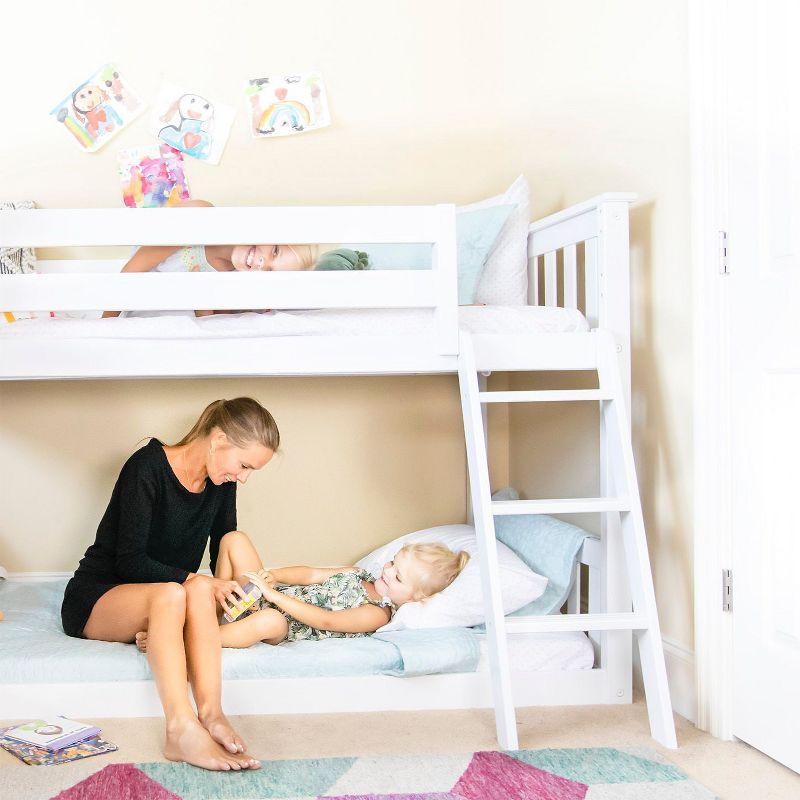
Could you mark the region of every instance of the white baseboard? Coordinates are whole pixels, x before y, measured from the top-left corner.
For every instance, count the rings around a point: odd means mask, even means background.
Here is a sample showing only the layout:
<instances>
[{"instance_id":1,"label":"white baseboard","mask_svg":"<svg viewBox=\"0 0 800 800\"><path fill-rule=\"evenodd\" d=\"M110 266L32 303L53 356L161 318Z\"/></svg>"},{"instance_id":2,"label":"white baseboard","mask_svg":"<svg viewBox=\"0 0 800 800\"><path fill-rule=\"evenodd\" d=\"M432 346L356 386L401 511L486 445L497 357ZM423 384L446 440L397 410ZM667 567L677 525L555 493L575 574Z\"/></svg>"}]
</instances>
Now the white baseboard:
<instances>
[{"instance_id":1,"label":"white baseboard","mask_svg":"<svg viewBox=\"0 0 800 800\"><path fill-rule=\"evenodd\" d=\"M694 652L686 648L668 637L662 637L664 652L672 705L674 712L696 724L697 710ZM638 650L634 645L633 674L634 686L641 690L643 686Z\"/></svg>"}]
</instances>

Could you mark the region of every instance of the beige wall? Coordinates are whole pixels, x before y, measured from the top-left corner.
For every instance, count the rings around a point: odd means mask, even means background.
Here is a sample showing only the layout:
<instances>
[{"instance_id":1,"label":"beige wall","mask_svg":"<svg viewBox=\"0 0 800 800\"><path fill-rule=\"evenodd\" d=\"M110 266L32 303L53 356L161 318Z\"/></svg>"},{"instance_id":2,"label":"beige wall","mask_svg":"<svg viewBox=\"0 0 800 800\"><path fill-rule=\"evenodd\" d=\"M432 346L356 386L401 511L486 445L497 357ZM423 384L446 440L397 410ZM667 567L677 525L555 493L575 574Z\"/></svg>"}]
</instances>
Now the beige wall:
<instances>
[{"instance_id":1,"label":"beige wall","mask_svg":"<svg viewBox=\"0 0 800 800\"><path fill-rule=\"evenodd\" d=\"M144 118L95 155L85 155L45 115L73 83L106 58L114 58L143 96L152 97L163 75L235 104L240 112L220 166L186 164L192 193L220 204L468 202L500 191L521 171L531 180L536 217L604 190L633 190L641 196L632 216L634 397L636 445L665 633L691 646L691 471L687 209L688 159L685 10L682 3L627 1L385 2L217 3L198 0L194 16L159 2L125 3L130 13L113 20L109 5L52 3L43 26L40 3L15 6L13 29L36 32L34 58L29 35L6 36L0 54L5 114L0 157L0 193L5 198L33 198L44 206L118 206L115 150L150 141ZM0 440L4 466L0 559L14 570L70 570L90 540L118 468L139 437L151 433L174 438L208 399L245 392L258 396L274 411L284 434L286 456L241 491L241 522L277 560L343 560L404 529L464 518L464 460L453 378L114 382L7 384L1 388ZM250 140L239 101L242 82L248 74L319 66L327 79L334 125L325 131L273 141ZM507 417L498 411L493 466L498 485L510 474L530 496L587 485L594 479L585 459L563 449L569 421L551 415L542 430L523 433L523 413L510 415L511 447L505 441Z\"/></svg>"}]
</instances>

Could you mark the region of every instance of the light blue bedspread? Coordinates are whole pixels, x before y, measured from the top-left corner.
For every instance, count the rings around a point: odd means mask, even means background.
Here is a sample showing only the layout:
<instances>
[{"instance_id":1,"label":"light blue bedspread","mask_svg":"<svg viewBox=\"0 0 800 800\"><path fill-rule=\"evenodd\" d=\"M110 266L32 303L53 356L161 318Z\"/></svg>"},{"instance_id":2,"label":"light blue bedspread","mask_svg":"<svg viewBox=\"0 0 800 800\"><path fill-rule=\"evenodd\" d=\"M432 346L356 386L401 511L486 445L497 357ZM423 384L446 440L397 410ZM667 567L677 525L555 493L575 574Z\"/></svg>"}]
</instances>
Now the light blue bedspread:
<instances>
[{"instance_id":1,"label":"light blue bedspread","mask_svg":"<svg viewBox=\"0 0 800 800\"><path fill-rule=\"evenodd\" d=\"M475 671L479 657L478 637L471 631L460 627L434 630L398 631L361 638L284 643L278 646L259 644L247 649L224 649L222 662L224 679L353 676L381 674L399 676ZM61 628L60 609L66 580L38 582L0 581L0 608L5 612L5 621L0 622L0 683L19 683L144 680L151 678L147 658L132 645L82 640L66 636Z\"/></svg>"}]
</instances>

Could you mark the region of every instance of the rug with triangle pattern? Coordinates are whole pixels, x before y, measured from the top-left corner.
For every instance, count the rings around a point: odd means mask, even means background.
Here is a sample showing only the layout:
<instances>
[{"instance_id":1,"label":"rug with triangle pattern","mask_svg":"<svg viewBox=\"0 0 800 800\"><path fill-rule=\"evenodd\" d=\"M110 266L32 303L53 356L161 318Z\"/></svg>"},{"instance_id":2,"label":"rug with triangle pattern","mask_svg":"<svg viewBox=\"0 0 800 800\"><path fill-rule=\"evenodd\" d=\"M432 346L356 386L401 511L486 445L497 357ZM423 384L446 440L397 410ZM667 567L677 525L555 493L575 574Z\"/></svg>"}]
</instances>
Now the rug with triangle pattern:
<instances>
[{"instance_id":1,"label":"rug with triangle pattern","mask_svg":"<svg viewBox=\"0 0 800 800\"><path fill-rule=\"evenodd\" d=\"M170 762L108 764L69 788L52 795L59 800L240 800L316 800L323 797L344 800L618 800L714 800L715 795L652 750L641 748L603 748L522 750L510 752L485 751L458 755L336 758L264 761L261 770L232 773L215 773ZM35 771L60 769L56 767L30 768Z\"/></svg>"}]
</instances>

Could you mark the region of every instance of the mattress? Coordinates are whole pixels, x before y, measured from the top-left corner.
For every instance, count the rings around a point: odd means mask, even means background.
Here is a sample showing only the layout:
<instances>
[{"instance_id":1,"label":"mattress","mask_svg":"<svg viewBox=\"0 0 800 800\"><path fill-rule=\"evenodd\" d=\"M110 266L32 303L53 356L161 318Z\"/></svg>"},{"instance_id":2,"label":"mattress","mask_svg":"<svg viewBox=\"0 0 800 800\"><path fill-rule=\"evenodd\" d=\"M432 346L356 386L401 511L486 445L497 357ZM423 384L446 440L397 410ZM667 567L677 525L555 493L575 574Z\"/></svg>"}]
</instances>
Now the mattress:
<instances>
[{"instance_id":1,"label":"mattress","mask_svg":"<svg viewBox=\"0 0 800 800\"><path fill-rule=\"evenodd\" d=\"M429 630L391 632L360 638L284 643L278 646L258 644L246 649L224 649L222 658L223 678L228 680L247 679L378 675L409 676L486 670L485 635L466 628L445 628ZM81 681L138 681L152 678L146 658L133 645L68 638L61 629L60 610L66 579L45 582L0 581L0 606L7 616L0 626L0 683L65 683ZM521 634L508 637L513 669L589 669L593 664L592 646L583 634Z\"/></svg>"},{"instance_id":2,"label":"mattress","mask_svg":"<svg viewBox=\"0 0 800 800\"><path fill-rule=\"evenodd\" d=\"M567 670L581 670L592 669L594 665L594 651L592 643L585 633L576 631L510 634L507 638L509 660L512 671ZM480 654L477 671L488 671L488 641L484 633L478 634Z\"/></svg>"},{"instance_id":3,"label":"mattress","mask_svg":"<svg viewBox=\"0 0 800 800\"><path fill-rule=\"evenodd\" d=\"M0 338L21 336L66 339L96 338L110 339L214 339L301 336L333 336L432 335L435 331L435 315L432 309L314 309L260 313L224 314L198 318L191 312L138 312L133 316L106 319L60 318L25 319L0 326ZM585 317L575 309L539 306L467 306L459 308L459 322L462 329L475 334L516 334L584 332L590 330Z\"/></svg>"}]
</instances>

